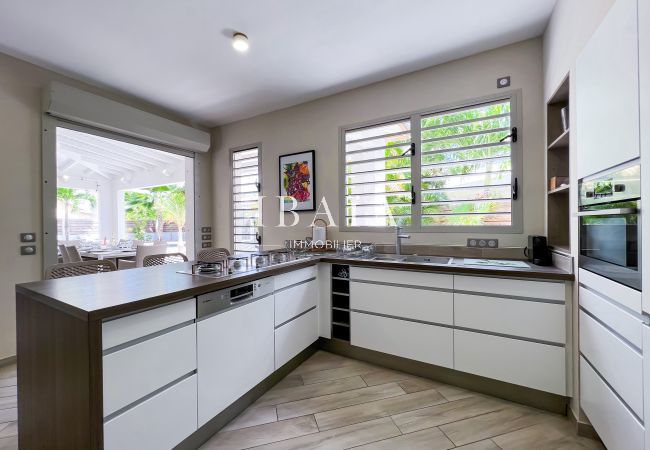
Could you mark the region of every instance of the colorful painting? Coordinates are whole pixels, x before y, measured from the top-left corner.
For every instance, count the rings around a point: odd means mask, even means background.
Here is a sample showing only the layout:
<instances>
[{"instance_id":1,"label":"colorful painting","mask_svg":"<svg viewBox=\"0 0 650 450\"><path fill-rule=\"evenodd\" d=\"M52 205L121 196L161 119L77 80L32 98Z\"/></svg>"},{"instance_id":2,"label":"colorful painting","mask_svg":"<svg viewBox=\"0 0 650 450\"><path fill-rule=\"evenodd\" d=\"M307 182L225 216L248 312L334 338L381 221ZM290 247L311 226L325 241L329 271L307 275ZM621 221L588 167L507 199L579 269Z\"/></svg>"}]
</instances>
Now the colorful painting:
<instances>
[{"instance_id":1,"label":"colorful painting","mask_svg":"<svg viewBox=\"0 0 650 450\"><path fill-rule=\"evenodd\" d=\"M279 160L280 176L280 196L292 197L298 202L298 206L293 210L300 211L311 211L315 210L315 204L314 200L315 192L315 150L308 151L280 156ZM285 199L285 209L291 209L292 203L291 199Z\"/></svg>"}]
</instances>

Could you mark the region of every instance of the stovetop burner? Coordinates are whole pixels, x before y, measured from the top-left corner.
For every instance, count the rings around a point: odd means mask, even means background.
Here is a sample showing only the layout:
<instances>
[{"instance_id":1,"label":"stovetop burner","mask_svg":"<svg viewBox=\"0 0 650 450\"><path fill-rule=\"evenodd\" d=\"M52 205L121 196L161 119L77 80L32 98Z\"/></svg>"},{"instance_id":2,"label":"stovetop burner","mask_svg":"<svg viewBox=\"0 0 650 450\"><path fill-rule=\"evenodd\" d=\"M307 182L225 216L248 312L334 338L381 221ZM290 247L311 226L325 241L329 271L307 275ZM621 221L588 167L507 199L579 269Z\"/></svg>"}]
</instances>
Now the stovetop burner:
<instances>
[{"instance_id":1,"label":"stovetop burner","mask_svg":"<svg viewBox=\"0 0 650 450\"><path fill-rule=\"evenodd\" d=\"M238 273L245 273L268 267L280 265L311 257L309 254L300 253L296 253L289 250L278 250L274 251L253 253L248 256L237 255L228 257L222 260L214 262L199 262L192 264L191 271L187 270L179 271L177 273L214 278L218 278Z\"/></svg>"}]
</instances>

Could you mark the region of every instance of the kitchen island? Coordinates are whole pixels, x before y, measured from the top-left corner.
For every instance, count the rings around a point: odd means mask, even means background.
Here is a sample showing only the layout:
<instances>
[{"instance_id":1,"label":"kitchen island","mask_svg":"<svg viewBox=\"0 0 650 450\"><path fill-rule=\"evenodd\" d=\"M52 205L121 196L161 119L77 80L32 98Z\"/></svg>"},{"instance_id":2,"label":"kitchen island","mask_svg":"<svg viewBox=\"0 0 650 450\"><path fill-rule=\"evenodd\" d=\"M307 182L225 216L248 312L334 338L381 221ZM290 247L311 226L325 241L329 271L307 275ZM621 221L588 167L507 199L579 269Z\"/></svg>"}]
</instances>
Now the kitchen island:
<instances>
[{"instance_id":1,"label":"kitchen island","mask_svg":"<svg viewBox=\"0 0 650 450\"><path fill-rule=\"evenodd\" d=\"M180 433L167 436L163 433L159 445L192 447L217 430L309 355L318 338L329 342L332 309L330 301L331 264L349 266L371 272L357 272L368 278L355 283L361 287L385 284L394 289L408 289L398 283L372 278L373 270L394 274L416 273L409 288L434 306L432 319L424 321L401 316L399 312L387 314L366 305L353 312L360 333L352 336L351 345L453 369L449 357L452 347L441 349L442 357L420 358L418 353L401 355L401 348L385 348L370 334L360 334L378 317L393 320L387 325L418 326L427 337L429 331L468 334L468 326L458 326L445 318L446 310L454 302L453 277L465 277L466 290L476 290L476 280L495 278L511 280L516 288L555 287L562 294L542 301L519 302L528 305L547 304L564 308L567 301L564 294L574 276L553 267L524 269L477 267L452 264L441 265L337 258L333 256L316 256L278 265L216 278L178 273L191 268L189 263L22 284L17 286L19 438L23 448L57 447L64 448L128 448L117 436L136 436L140 430L123 428L131 421L119 419L130 416L151 418L151 426L131 425L149 432L156 431L148 407L165 412L158 405L186 403L187 411L196 411L197 391L201 385L201 347L192 336L201 335L200 326L209 322L197 316L197 298L262 279L274 279L271 294L255 304L259 311L254 317L251 309L248 318L267 333L266 345L259 344L259 354L234 355L241 359L266 361L253 385L221 386L238 394L214 411L214 417L201 419L181 411L157 418L163 422L177 419L185 424ZM555 363L559 349L565 352L564 334L553 342L526 336L516 343L535 341ZM560 386L565 377L532 387L564 397L570 393ZM236 330L220 336L223 342L214 342L215 348L237 345ZM359 290L353 301L366 301L374 292ZM178 354L165 370L159 370L160 360ZM465 371L499 379L498 375L484 374L467 363ZM149 376L140 391L138 377L150 373L157 374ZM495 291L485 302L505 297ZM235 309L253 308L253 303L241 303ZM499 336L505 333L485 330L485 336ZM527 295L535 297L539 294L522 292L514 299ZM237 321L222 322L223 328ZM258 351L256 347L245 347L251 352ZM395 337L402 328L394 328ZM277 321L284 313L286 320ZM439 298L434 293L446 294Z\"/></svg>"}]
</instances>

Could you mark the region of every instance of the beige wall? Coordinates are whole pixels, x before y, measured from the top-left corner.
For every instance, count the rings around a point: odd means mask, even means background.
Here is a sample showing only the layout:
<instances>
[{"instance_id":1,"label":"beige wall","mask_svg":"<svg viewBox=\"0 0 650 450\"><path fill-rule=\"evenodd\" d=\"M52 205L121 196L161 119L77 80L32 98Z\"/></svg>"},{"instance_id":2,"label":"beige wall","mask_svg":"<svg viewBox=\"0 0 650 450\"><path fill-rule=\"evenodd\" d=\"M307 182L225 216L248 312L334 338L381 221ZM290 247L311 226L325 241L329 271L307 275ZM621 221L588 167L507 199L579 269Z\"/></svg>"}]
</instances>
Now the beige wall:
<instances>
[{"instance_id":1,"label":"beige wall","mask_svg":"<svg viewBox=\"0 0 650 450\"><path fill-rule=\"evenodd\" d=\"M544 99L548 100L552 96L568 73L570 81L570 105L575 105L575 90L574 77L576 60L582 49L603 19L615 0L589 0L587 9L585 0L559 0L554 10L543 38L543 57ZM574 260L574 272L578 274L578 222L575 216L578 207L576 153L577 145L575 132L570 137L570 172L571 186L570 190L571 230L571 247ZM576 416L582 421L587 420L579 411L579 381L578 304L577 282L575 282L573 292L573 321L572 325L573 335L573 396L570 406ZM576 108L570 108L570 123L576 123Z\"/></svg>"},{"instance_id":2,"label":"beige wall","mask_svg":"<svg viewBox=\"0 0 650 450\"><path fill-rule=\"evenodd\" d=\"M278 155L315 148L317 164L317 197L325 196L338 224L339 221L339 126L346 125L426 108L449 104L497 93L496 80L499 76L512 75L512 89L521 89L523 93L523 126L524 176L520 186L521 197L524 202L524 234L492 234L499 238L501 246L523 246L527 235L543 233L544 227L543 205L544 197L542 115L542 39L533 39L522 42L296 106L223 126L214 132L215 151L213 155L215 203L215 221L219 246L230 247L229 149L258 142L262 143L262 163L263 195L278 196ZM264 242L266 246L282 244L285 239L295 239L310 235L309 225L314 213L302 213L300 227L279 229L273 226L278 224L279 212L276 199L269 199L264 203L263 216L265 225ZM409 243L454 244L465 245L467 234L433 233L414 233ZM384 243L392 242L392 235L385 233L346 233L330 230L327 237L341 239L361 239Z\"/></svg>"},{"instance_id":3,"label":"beige wall","mask_svg":"<svg viewBox=\"0 0 650 450\"><path fill-rule=\"evenodd\" d=\"M42 274L41 219L41 89L51 80L58 80L176 120L179 118L141 103L99 90L0 53L0 176L0 210L2 214L0 221L0 260L2 264L0 271L0 359L15 355L15 284L40 279ZM203 197L197 204L197 209L201 208L205 215L201 223L208 225L211 218L211 186L209 156L205 156L199 173L205 187ZM38 236L38 256L19 256L19 232L36 232Z\"/></svg>"}]
</instances>

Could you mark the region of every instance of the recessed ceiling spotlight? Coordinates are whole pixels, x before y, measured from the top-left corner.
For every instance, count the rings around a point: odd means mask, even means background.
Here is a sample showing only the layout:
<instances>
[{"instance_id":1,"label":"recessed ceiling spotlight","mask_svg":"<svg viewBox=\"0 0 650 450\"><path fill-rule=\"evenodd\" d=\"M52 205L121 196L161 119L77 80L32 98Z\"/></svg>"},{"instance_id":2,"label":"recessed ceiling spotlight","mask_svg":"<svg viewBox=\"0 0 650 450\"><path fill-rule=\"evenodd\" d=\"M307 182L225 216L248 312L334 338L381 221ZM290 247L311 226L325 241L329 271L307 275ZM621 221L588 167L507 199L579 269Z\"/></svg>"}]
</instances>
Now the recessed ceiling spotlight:
<instances>
[{"instance_id":1,"label":"recessed ceiling spotlight","mask_svg":"<svg viewBox=\"0 0 650 450\"><path fill-rule=\"evenodd\" d=\"M233 36L232 44L234 49L240 52L245 52L249 49L249 45L248 38L245 34L239 32L235 32Z\"/></svg>"}]
</instances>

